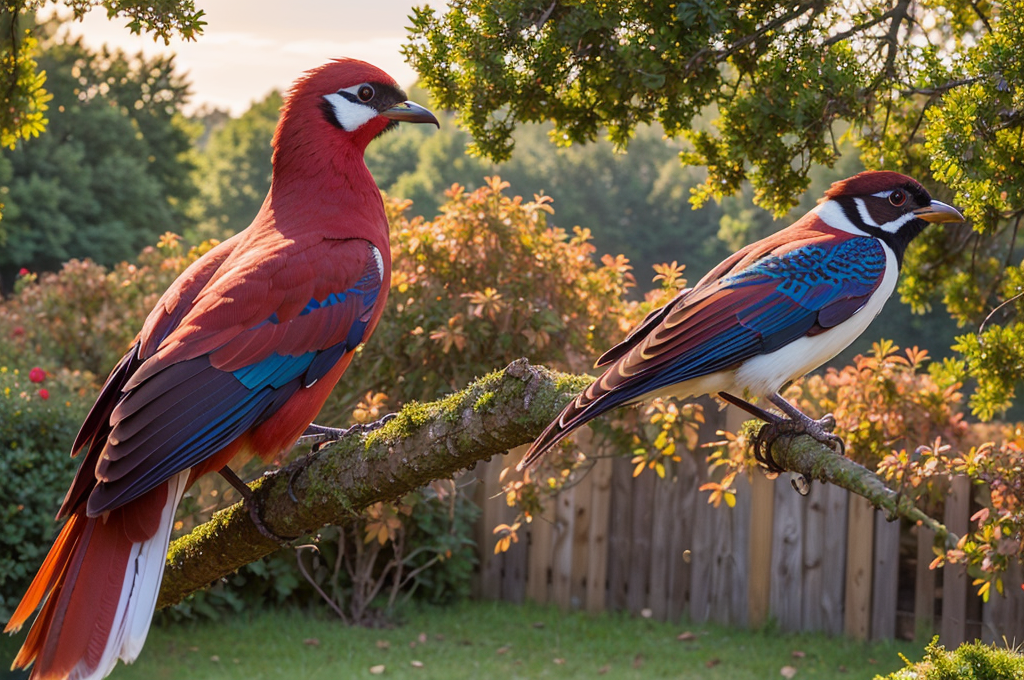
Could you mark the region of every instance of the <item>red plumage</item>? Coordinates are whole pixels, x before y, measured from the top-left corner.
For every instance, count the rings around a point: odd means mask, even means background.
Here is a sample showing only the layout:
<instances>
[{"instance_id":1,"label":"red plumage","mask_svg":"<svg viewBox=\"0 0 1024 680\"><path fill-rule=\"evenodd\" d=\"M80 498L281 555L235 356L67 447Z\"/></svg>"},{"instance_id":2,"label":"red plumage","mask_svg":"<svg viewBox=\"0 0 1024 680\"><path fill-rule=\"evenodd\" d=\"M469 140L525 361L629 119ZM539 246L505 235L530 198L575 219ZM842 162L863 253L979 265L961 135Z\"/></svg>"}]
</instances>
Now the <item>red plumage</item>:
<instances>
[{"instance_id":1,"label":"red plumage","mask_svg":"<svg viewBox=\"0 0 1024 680\"><path fill-rule=\"evenodd\" d=\"M901 186L919 193L927 193L919 182L908 176L892 171L865 171L851 177L833 183L826 191L823 200L827 200L841 196L862 196L867 195Z\"/></svg>"},{"instance_id":2,"label":"red plumage","mask_svg":"<svg viewBox=\"0 0 1024 680\"><path fill-rule=\"evenodd\" d=\"M42 608L13 666L33 665L31 678L100 678L110 672L118 657L131 661L140 652L154 607L175 508L186 487L205 472L219 470L244 449L270 460L294 443L312 421L351 360L357 345L374 331L386 301L391 267L387 222L381 196L362 158L366 145L396 120L437 123L429 113L408 103L391 78L368 63L340 59L305 74L291 89L274 137L272 189L250 227L206 253L171 285L148 317L134 347L112 373L74 443L73 454L83 458L57 518L68 518L46 559L4 631L18 630L41 603Z\"/></svg>"}]
</instances>

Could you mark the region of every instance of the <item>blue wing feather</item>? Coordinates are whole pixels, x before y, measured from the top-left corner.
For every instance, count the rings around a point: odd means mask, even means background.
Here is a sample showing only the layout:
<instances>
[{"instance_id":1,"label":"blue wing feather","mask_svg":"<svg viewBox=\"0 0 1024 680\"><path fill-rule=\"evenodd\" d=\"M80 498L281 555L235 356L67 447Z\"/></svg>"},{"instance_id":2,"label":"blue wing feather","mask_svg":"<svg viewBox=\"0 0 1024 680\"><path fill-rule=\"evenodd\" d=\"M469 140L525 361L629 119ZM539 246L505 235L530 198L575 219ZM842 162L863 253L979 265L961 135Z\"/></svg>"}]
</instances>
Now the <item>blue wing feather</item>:
<instances>
[{"instance_id":1,"label":"blue wing feather","mask_svg":"<svg viewBox=\"0 0 1024 680\"><path fill-rule=\"evenodd\" d=\"M700 344L683 352L658 369L641 372L611 393L615 397L594 405L598 413L637 399L650 392L724 369L757 355L774 351L811 331L818 324L825 328L837 325L861 309L884 275L887 255L876 239L855 236L828 248L816 245L795 249L784 254L764 257L745 269L731 274L720 282L721 289L738 290L752 286L761 288L766 292L758 302L743 309L727 312L732 316L731 325Z\"/></svg>"},{"instance_id":2,"label":"blue wing feather","mask_svg":"<svg viewBox=\"0 0 1024 680\"><path fill-rule=\"evenodd\" d=\"M381 291L380 271L371 257L363 274L353 287L327 295L324 299L311 299L298 316L302 317L336 305L354 305L356 312L344 340L331 346L294 355L273 353L260 360L232 371L211 368L208 355L173 364L149 378L135 389L158 395L166 393L179 383L178 376L194 385L181 399L158 413L147 413L145 407L131 406L131 392L124 399L126 417L143 418L133 429L137 435L109 445L120 450L109 460L102 460L96 471L101 482L90 494L87 511L94 516L138 497L163 482L169 477L200 462L276 412L300 387L312 385L330 370L345 353L354 349L364 340L369 321ZM275 312L257 326L281 324ZM155 447L150 442L165 432L165 438Z\"/></svg>"}]
</instances>

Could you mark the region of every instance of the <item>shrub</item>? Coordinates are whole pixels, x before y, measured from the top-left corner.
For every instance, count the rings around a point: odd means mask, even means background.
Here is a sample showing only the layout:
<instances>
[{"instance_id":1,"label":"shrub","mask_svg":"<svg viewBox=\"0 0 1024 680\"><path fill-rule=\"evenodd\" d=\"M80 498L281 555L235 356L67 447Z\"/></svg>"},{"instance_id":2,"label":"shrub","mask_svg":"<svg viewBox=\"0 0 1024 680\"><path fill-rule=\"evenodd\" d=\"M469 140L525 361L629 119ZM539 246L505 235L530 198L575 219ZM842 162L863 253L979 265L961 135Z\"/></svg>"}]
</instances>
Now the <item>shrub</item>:
<instances>
[{"instance_id":1,"label":"shrub","mask_svg":"<svg viewBox=\"0 0 1024 680\"><path fill-rule=\"evenodd\" d=\"M50 371L61 367L90 373L98 387L131 345L146 317L166 288L192 262L217 243L211 240L186 251L176 235L166 233L155 246L144 249L135 263L122 262L110 269L86 260L72 260L64 264L59 272L36 274L24 271L16 283L14 295L0 303L0 365L23 365L30 361Z\"/></svg>"},{"instance_id":2,"label":"shrub","mask_svg":"<svg viewBox=\"0 0 1024 680\"><path fill-rule=\"evenodd\" d=\"M391 288L387 308L374 335L362 349L319 418L328 421L347 417L368 388L385 393L394 408L410 400L436 398L521 356L572 372L588 369L595 354L624 335L623 314L637 306L624 298L633 281L628 260L606 256L596 264L589 230L576 227L570 232L547 223L554 210L549 197L536 195L532 201L505 194L508 184L493 176L474 192L455 184L445 193L447 199L433 220L410 215L411 202L387 198L393 260Z\"/></svg>"},{"instance_id":3,"label":"shrub","mask_svg":"<svg viewBox=\"0 0 1024 680\"><path fill-rule=\"evenodd\" d=\"M53 519L77 466L69 452L80 423L85 417L84 403L76 389L82 382L82 376L63 371L56 375L39 375L31 366L18 368L0 365L0 500L0 619L6 620L13 611L42 561L58 528Z\"/></svg>"},{"instance_id":4,"label":"shrub","mask_svg":"<svg viewBox=\"0 0 1024 680\"><path fill-rule=\"evenodd\" d=\"M977 642L964 644L952 651L947 651L937 643L937 637L927 646L924 659L917 663L907 661L907 667L883 677L878 675L875 680L1024 680L1024 657L1018 649L999 648L993 645L987 645Z\"/></svg>"}]
</instances>

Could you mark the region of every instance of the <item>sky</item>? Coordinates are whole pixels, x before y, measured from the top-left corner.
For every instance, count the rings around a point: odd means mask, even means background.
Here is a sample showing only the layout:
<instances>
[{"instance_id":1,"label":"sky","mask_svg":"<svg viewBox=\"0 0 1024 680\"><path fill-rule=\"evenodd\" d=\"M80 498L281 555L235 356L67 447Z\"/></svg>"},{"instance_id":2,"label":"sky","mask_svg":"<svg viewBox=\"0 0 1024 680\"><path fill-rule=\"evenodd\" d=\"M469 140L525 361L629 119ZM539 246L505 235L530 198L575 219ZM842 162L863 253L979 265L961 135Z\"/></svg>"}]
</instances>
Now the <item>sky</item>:
<instances>
[{"instance_id":1,"label":"sky","mask_svg":"<svg viewBox=\"0 0 1024 680\"><path fill-rule=\"evenodd\" d=\"M177 68L190 76L193 94L189 111L206 104L227 109L237 116L274 88L284 90L304 71L335 57L345 56L365 60L383 69L405 88L416 80L415 73L405 62L398 50L406 38L412 7L428 4L436 8L443 7L443 0L372 0L359 2L330 0L197 0L196 5L206 11L207 26L196 41L172 40L169 46L148 36L133 36L125 27L125 19L108 20L104 10L94 10L80 23L71 24L72 34L83 36L88 44L97 47L105 43L135 54L141 49L149 54L172 52L177 54Z\"/></svg>"}]
</instances>

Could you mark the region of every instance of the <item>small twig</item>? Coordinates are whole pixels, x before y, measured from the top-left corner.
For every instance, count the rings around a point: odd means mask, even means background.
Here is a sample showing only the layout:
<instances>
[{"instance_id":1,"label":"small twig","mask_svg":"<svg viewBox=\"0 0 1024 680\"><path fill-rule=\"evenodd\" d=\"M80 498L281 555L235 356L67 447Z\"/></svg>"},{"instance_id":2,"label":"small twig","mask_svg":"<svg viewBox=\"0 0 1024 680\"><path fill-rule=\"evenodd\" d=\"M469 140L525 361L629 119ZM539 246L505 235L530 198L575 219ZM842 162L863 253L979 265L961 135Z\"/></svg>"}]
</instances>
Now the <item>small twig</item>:
<instances>
[{"instance_id":1,"label":"small twig","mask_svg":"<svg viewBox=\"0 0 1024 680\"><path fill-rule=\"evenodd\" d=\"M301 548L315 548L315 546L309 545L296 546L295 554L298 567L301 573L321 597L335 612L346 624L350 623L348 618L332 597L328 596L327 594L307 570L303 562Z\"/></svg>"},{"instance_id":2,"label":"small twig","mask_svg":"<svg viewBox=\"0 0 1024 680\"><path fill-rule=\"evenodd\" d=\"M534 27L539 30L547 21L551 15L555 8L557 4L557 0L554 0L548 8L544 12L538 20L534 23Z\"/></svg>"},{"instance_id":3,"label":"small twig","mask_svg":"<svg viewBox=\"0 0 1024 680\"><path fill-rule=\"evenodd\" d=\"M982 341L981 336L986 325L997 312L1005 306L1023 297L1024 297L1024 291L1019 293L1001 303L993 309L989 313L980 325L978 331L979 341Z\"/></svg>"},{"instance_id":4,"label":"small twig","mask_svg":"<svg viewBox=\"0 0 1024 680\"><path fill-rule=\"evenodd\" d=\"M1024 210L1023 212L1018 213L1014 224L1004 268L1008 268L1012 264L1014 251L1019 229L1021 222L1024 217Z\"/></svg>"},{"instance_id":5,"label":"small twig","mask_svg":"<svg viewBox=\"0 0 1024 680\"><path fill-rule=\"evenodd\" d=\"M993 29L987 17L981 10L976 2L973 1L970 3L972 8L983 24L988 32L992 34Z\"/></svg>"},{"instance_id":6,"label":"small twig","mask_svg":"<svg viewBox=\"0 0 1024 680\"><path fill-rule=\"evenodd\" d=\"M827 47L853 36L882 22L892 17L897 10L898 5L876 18L858 25L848 30L829 38L822 43L822 47Z\"/></svg>"},{"instance_id":7,"label":"small twig","mask_svg":"<svg viewBox=\"0 0 1024 680\"><path fill-rule=\"evenodd\" d=\"M943 84L925 88L909 88L900 90L901 95L905 96L918 95L924 95L932 97L943 94L951 90L959 87L977 82L983 79L986 76L977 76L948 82Z\"/></svg>"}]
</instances>

